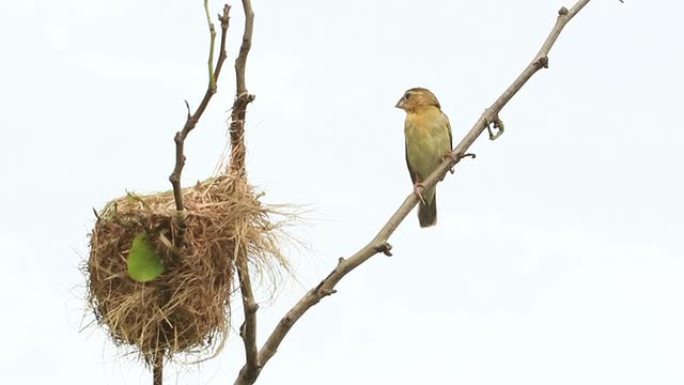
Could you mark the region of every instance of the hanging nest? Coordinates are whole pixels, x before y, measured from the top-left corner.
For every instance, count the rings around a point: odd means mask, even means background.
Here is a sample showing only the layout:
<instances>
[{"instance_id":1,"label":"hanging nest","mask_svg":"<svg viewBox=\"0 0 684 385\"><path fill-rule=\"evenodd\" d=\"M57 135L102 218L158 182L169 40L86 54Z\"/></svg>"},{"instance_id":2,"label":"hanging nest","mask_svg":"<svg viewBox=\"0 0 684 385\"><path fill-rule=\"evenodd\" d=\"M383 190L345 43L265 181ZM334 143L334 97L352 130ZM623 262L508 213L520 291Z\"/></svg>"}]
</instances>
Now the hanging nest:
<instances>
[{"instance_id":1,"label":"hanging nest","mask_svg":"<svg viewBox=\"0 0 684 385\"><path fill-rule=\"evenodd\" d=\"M263 205L243 178L224 175L183 190L186 211L183 226L179 226L172 192L143 196L130 194L109 202L99 214L90 241L91 252L85 268L89 281L89 300L99 324L105 325L117 345L131 345L149 365L160 354L170 355L181 352L188 352L204 354L217 353L227 336L230 324L230 296L238 284L233 282L236 266L240 265L239 258L247 258L253 276L277 278L280 271L289 271L289 265L278 247L283 226L288 220L272 223L271 218L282 213L276 208ZM148 282L136 282L127 274L127 259L135 237L145 233L163 266L163 274ZM184 240L180 249L174 246L174 237L180 237Z\"/></svg>"}]
</instances>

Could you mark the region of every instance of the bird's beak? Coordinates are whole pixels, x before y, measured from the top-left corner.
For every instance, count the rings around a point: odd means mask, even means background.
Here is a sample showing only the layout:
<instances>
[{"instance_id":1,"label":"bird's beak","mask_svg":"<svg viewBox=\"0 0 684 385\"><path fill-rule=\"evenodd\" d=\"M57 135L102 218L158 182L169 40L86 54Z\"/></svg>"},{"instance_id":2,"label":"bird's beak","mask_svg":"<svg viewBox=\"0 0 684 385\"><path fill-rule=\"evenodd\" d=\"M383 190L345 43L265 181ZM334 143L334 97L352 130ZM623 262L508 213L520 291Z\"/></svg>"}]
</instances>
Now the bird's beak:
<instances>
[{"instance_id":1,"label":"bird's beak","mask_svg":"<svg viewBox=\"0 0 684 385\"><path fill-rule=\"evenodd\" d=\"M401 109L403 109L404 105L404 99L403 97L396 103L395 107Z\"/></svg>"}]
</instances>

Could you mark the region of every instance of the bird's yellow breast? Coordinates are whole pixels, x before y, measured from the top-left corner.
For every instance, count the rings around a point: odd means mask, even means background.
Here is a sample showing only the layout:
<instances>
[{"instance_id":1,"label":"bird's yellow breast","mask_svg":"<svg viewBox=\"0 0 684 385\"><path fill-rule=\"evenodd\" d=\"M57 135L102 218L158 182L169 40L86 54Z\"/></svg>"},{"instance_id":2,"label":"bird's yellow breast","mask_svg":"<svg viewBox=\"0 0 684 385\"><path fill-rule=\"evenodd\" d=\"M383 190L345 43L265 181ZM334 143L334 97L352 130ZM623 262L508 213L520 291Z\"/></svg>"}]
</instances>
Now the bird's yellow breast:
<instances>
[{"instance_id":1,"label":"bird's yellow breast","mask_svg":"<svg viewBox=\"0 0 684 385\"><path fill-rule=\"evenodd\" d=\"M412 170L419 175L416 176L421 180L425 179L430 174L441 164L443 158L450 150L451 141L448 121L445 115L436 107L432 107L413 112L409 112L406 117L405 124L405 133L407 160Z\"/></svg>"}]
</instances>

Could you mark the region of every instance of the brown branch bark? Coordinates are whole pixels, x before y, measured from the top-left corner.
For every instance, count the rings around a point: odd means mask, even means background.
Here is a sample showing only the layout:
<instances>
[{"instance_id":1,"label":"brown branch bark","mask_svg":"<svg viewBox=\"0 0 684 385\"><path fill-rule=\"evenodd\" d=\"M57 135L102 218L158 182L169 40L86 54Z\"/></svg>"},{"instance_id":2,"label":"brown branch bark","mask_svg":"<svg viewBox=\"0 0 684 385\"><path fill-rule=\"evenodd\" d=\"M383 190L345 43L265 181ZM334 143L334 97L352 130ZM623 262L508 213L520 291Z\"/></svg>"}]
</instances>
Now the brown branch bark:
<instances>
[{"instance_id":1,"label":"brown branch bark","mask_svg":"<svg viewBox=\"0 0 684 385\"><path fill-rule=\"evenodd\" d=\"M209 70L213 77L210 75L209 84L203 98L194 113L190 114L190 107L186 100L186 104L188 111L186 121L181 131L176 132L174 137L175 147L175 165L169 179L172 185L176 209L178 213L177 222L179 233L174 235L174 243L178 248L182 243L184 224L184 206L181 182L181 177L186 158L184 154L184 146L185 140L189 133L194 129L216 91L216 82L220 74L223 63L227 55L225 46L227 32L229 25L229 16L230 6L224 5L222 14L218 17L221 24L221 33L220 52L216 64L213 69L211 68L213 55L213 49L215 33L213 25L209 19L208 21L211 35L211 43L209 59ZM207 5L205 1L205 9L208 15Z\"/></svg>"},{"instance_id":2,"label":"brown branch bark","mask_svg":"<svg viewBox=\"0 0 684 385\"><path fill-rule=\"evenodd\" d=\"M257 321L256 314L259 307L254 298L248 266L248 261L245 257L246 251L241 249L242 257L240 258L237 270L239 279L245 320L240 329L240 335L244 343L245 348L246 364L241 370L241 376L250 381L254 382L258 376L262 367L258 359L258 351L256 343L256 337Z\"/></svg>"},{"instance_id":3,"label":"brown branch bark","mask_svg":"<svg viewBox=\"0 0 684 385\"><path fill-rule=\"evenodd\" d=\"M254 100L255 96L248 93L245 74L247 57L251 48L254 14L250 0L242 0L245 19L245 24L242 42L238 56L235 61L236 87L236 94L232 108L230 129L231 157L229 167L229 174L236 179L241 178L246 179L246 168L245 164L246 150L244 139L244 132L247 106ZM238 375L251 383L257 380L262 366L259 361L256 339L258 305L255 300L252 288L246 247L238 246L237 265L237 271L240 287L245 320L240 329L240 335L244 343L246 363Z\"/></svg>"},{"instance_id":4,"label":"brown branch bark","mask_svg":"<svg viewBox=\"0 0 684 385\"><path fill-rule=\"evenodd\" d=\"M230 130L231 152L230 171L241 177L245 177L245 157L246 149L244 141L244 130L247 105L255 99L255 96L248 93L246 86L246 78L245 74L247 57L251 48L254 14L250 0L242 0L245 18L245 25L243 33L243 38L238 56L235 61L236 89L236 95L232 108Z\"/></svg>"},{"instance_id":5,"label":"brown branch bark","mask_svg":"<svg viewBox=\"0 0 684 385\"><path fill-rule=\"evenodd\" d=\"M341 258L333 271L316 286L307 292L285 315L279 322L259 351L257 359L262 368L270 360L289 331L305 312L325 297L334 293L336 284L347 274L379 252L390 256L391 247L387 240L418 202L417 196L412 192L370 242L347 259ZM561 8L554 26L540 49L531 62L515 80L491 106L487 108L463 139L452 151L455 157L446 159L423 183L426 189L433 186L453 167L458 163L471 145L492 124L502 131L503 125L498 116L499 112L535 73L541 69L548 67L548 54L564 27L590 0L579 0L571 9ZM249 375L248 364L241 369L234 385L249 385L255 382L259 373ZM501 131L496 135L490 135L490 139L495 139Z\"/></svg>"}]
</instances>

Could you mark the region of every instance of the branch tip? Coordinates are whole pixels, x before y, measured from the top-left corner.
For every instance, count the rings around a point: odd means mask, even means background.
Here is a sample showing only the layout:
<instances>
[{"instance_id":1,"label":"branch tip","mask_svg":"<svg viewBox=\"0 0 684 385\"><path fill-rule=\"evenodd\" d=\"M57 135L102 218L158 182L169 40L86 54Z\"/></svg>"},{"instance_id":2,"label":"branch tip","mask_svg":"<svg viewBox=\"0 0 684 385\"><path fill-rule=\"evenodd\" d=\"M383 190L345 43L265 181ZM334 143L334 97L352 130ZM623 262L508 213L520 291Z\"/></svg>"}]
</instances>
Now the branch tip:
<instances>
[{"instance_id":1,"label":"branch tip","mask_svg":"<svg viewBox=\"0 0 684 385\"><path fill-rule=\"evenodd\" d=\"M228 27L229 19L229 13L231 6L228 4L224 4L222 14L218 14L219 21L221 22L221 28L223 29Z\"/></svg>"},{"instance_id":2,"label":"branch tip","mask_svg":"<svg viewBox=\"0 0 684 385\"><path fill-rule=\"evenodd\" d=\"M184 100L186 106L187 112L187 119L189 120L191 117L191 109L189 103L186 98L186 100Z\"/></svg>"},{"instance_id":3,"label":"branch tip","mask_svg":"<svg viewBox=\"0 0 684 385\"><path fill-rule=\"evenodd\" d=\"M569 10L565 7L564 6L559 9L558 13L560 16L564 16L568 14L569 12Z\"/></svg>"}]
</instances>

